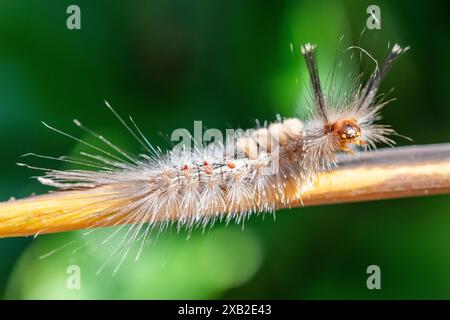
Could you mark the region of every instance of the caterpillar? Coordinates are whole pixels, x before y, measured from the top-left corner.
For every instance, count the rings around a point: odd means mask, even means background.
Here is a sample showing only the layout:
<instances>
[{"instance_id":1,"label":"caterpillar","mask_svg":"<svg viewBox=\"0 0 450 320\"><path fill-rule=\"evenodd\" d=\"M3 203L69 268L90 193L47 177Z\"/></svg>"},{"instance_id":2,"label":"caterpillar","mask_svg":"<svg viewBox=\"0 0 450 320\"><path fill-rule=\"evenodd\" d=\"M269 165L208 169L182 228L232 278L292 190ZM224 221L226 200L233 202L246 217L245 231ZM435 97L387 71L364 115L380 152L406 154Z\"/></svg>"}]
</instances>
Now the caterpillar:
<instances>
[{"instance_id":1,"label":"caterpillar","mask_svg":"<svg viewBox=\"0 0 450 320\"><path fill-rule=\"evenodd\" d=\"M287 207L294 201L298 201L320 172L332 170L338 165L336 155L341 152L353 153L356 148L364 150L373 149L379 143L393 145L394 141L389 136L396 133L391 127L375 123L380 119L380 110L388 103L377 96L380 83L398 57L408 49L395 44L389 51L383 63L376 63L366 82L358 80L353 84L355 89L336 102L333 97L336 93L325 92L318 73L317 46L308 43L300 47L308 70L311 95L311 114L308 119L290 118L279 118L272 124L260 126L233 136L233 144L216 141L206 144L195 144L193 148L181 147L166 151L152 145L146 138L131 117L129 124L105 101L107 106L145 150L146 154L132 155L112 143L101 135L87 128L79 120L74 120L75 124L105 144L111 151L107 151L44 123L50 129L75 140L97 153L82 152L83 160L68 157L58 158L32 154L39 157L54 159L90 167L90 169L60 170L33 167L26 164L18 164L32 168L45 170L45 174L36 178L44 185L57 188L59 193L68 190L81 190L83 207L71 204L63 214L68 215L92 206L93 220L98 214L106 217L92 224L92 228L108 224L131 225L126 234L129 244L138 239L140 232L144 231L144 240L151 229L158 225L162 230L175 220L179 228L184 227L190 229L197 226L205 226L217 220L242 221L253 213L274 212L280 203Z\"/></svg>"}]
</instances>

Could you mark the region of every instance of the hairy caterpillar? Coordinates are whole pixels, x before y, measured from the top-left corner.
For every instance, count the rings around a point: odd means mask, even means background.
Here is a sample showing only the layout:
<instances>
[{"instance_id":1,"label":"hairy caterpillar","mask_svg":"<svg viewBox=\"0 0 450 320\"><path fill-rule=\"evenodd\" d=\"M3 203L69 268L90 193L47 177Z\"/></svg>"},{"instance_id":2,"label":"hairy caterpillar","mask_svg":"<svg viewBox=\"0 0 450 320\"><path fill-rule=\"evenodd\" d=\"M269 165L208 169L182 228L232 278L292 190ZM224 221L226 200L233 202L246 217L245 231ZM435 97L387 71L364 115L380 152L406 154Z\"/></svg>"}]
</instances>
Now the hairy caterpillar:
<instances>
[{"instance_id":1,"label":"hairy caterpillar","mask_svg":"<svg viewBox=\"0 0 450 320\"><path fill-rule=\"evenodd\" d=\"M335 94L323 90L318 71L316 49L315 45L307 44L301 48L308 70L312 96L312 114L308 120L302 121L296 118L280 119L276 122L236 136L233 144L216 141L208 145L195 145L194 149L178 148L165 152L150 144L130 117L133 127L129 126L107 102L108 107L147 151L144 155L132 156L102 136L83 126L78 120L74 121L76 125L94 136L112 150L106 151L45 124L49 128L71 138L95 150L98 154L82 153L85 161L66 157L55 159L91 167L99 170L57 170L43 169L47 173L38 179L42 184L58 188L60 191L78 189L83 192L81 208L70 204L63 215L73 215L87 207L93 207L93 218L101 214L107 218L92 223L91 227L100 227L108 222L124 225L131 225L121 243L123 245L145 238L156 225L163 229L174 220L181 227L205 226L217 219L241 221L252 213L275 212L277 202L287 206L293 201L300 199L308 185L313 183L318 172L331 169L337 165L336 154L340 152L353 152L354 147L375 148L376 143L394 144L389 137L395 131L388 126L376 124L381 109L387 102L377 99L377 92L381 81L396 59L408 49L394 45L381 65L377 64L365 84L357 82L354 90L336 103L331 97Z\"/></svg>"}]
</instances>

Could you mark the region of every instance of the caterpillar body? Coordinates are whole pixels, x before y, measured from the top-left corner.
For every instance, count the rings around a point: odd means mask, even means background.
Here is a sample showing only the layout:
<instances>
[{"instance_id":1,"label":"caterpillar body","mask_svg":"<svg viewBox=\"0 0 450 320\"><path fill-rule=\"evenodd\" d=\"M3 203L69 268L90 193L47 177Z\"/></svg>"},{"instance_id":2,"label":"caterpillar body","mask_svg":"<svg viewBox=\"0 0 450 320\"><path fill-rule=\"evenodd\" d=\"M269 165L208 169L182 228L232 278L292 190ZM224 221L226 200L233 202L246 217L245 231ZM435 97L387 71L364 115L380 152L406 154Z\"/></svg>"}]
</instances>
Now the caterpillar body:
<instances>
[{"instance_id":1,"label":"caterpillar body","mask_svg":"<svg viewBox=\"0 0 450 320\"><path fill-rule=\"evenodd\" d=\"M82 153L85 161L64 158L59 160L90 166L99 170L55 170L45 169L45 175L37 178L42 184L55 187L62 191L76 189L84 193L83 208L68 207L64 214L72 214L93 206L92 215L107 216L100 221L93 223L92 227L102 226L108 221L114 221L118 224L133 224L129 231L132 243L142 229L147 231L157 225L162 228L175 220L179 227L193 228L220 219L241 221L252 213L274 212L279 204L287 206L301 198L307 186L312 183L319 172L329 170L337 165L336 154L340 152L353 152L355 146L365 149L375 148L376 143L394 144L388 136L395 132L390 127L376 124L381 108L387 103L377 99L377 93L381 80L397 58L408 49L394 45L381 65L377 65L364 84L356 84L356 89L336 106L322 88L317 65L316 45L306 44L300 48L308 69L312 98L312 113L310 119L303 121L297 118L279 119L275 122L237 136L233 145L217 142L206 145L197 145L191 150L180 148L164 152L150 144L132 120L134 130L106 103L111 110L148 152L138 157L130 155L100 135L86 128L76 119L75 124L95 136L115 152L109 152L87 143L47 125L51 129L70 137L96 150L99 154Z\"/></svg>"}]
</instances>

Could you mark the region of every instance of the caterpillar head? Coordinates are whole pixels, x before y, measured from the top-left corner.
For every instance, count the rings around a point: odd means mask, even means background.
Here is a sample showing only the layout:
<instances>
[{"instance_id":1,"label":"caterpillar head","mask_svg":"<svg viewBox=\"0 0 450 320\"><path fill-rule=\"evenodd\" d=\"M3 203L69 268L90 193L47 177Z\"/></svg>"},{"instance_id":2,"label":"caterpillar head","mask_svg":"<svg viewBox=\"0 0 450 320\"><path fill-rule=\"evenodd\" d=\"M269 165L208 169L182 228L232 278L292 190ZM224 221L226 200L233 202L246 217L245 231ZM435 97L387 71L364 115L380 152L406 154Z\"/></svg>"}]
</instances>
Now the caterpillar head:
<instances>
[{"instance_id":1,"label":"caterpillar head","mask_svg":"<svg viewBox=\"0 0 450 320\"><path fill-rule=\"evenodd\" d=\"M366 143L361 136L361 128L357 123L356 119L352 118L345 118L337 121L332 124L325 127L325 133L332 133L335 137L338 142L339 148L343 151L347 152L351 152L350 145L365 145Z\"/></svg>"},{"instance_id":2,"label":"caterpillar head","mask_svg":"<svg viewBox=\"0 0 450 320\"><path fill-rule=\"evenodd\" d=\"M380 142L392 145L394 142L386 136L395 132L389 126L374 124L376 120L380 119L379 111L387 102L377 101L377 94L381 81L398 57L410 48L402 48L396 43L387 55L383 63L379 64L370 54L360 47L353 46L346 49L357 49L368 55L376 64L375 68L364 85L359 83L355 86L358 90L351 96L355 99L350 103L346 101L346 105L333 111L331 100L322 89L318 70L316 46L309 44L302 46L301 51L304 56L310 79L312 101L314 118L318 120L317 141L309 144L314 146L316 154L328 155L328 158L333 159L335 152L342 151L352 153L351 146L364 146L364 148L376 148L375 143Z\"/></svg>"}]
</instances>

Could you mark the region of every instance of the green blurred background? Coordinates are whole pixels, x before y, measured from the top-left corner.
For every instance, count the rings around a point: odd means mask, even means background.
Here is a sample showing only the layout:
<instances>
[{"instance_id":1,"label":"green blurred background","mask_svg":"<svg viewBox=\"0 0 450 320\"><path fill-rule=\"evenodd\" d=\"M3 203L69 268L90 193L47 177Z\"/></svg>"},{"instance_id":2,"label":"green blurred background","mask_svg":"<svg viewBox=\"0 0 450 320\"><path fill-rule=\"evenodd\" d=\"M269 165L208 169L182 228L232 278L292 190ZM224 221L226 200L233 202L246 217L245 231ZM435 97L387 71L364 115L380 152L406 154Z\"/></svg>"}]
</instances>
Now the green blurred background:
<instances>
[{"instance_id":1,"label":"green blurred background","mask_svg":"<svg viewBox=\"0 0 450 320\"><path fill-rule=\"evenodd\" d=\"M76 143L46 129L39 122L43 120L78 137L90 140L70 122L74 117L129 150L138 152L139 148L102 103L105 98L123 115L132 114L152 143L168 147L166 135L176 128L193 129L193 120L200 120L209 128L253 127L255 118L273 120L277 112L289 117L302 112L299 102L305 89L295 81L305 76L303 62L298 56L299 45L307 41L318 43L320 73L326 72L335 58L337 40L343 35L348 46L357 43L367 18L366 8L374 3L381 7L381 30L368 30L363 37L371 43L369 49L374 56L381 58L389 41L411 46L411 50L400 59L382 85L382 92L395 87L392 97L399 98L384 109L384 122L420 144L448 142L450 131L450 55L448 18L444 5L436 2L386 1L188 1L72 1L2 0L0 4L0 200L43 193L48 190L30 177L37 172L16 166L19 156L28 152L55 155L73 154L81 149ZM253 217L243 225L217 223L212 229L194 231L190 240L186 241L187 233L165 232L154 244L147 247L142 258L136 263L131 255L114 277L112 272L117 262L112 262L97 276L96 271L108 257L111 248L98 243L113 230L107 229L91 235L83 251L72 254L73 245L43 260L38 257L75 239L75 245L86 240L81 231L28 238L0 239L0 296L8 299L175 298L286 298L290 299L345 298L357 299L404 298L450 298L450 197L440 196L282 210L275 216ZM70 290L66 287L67 267L75 264L81 267L81 290ZM366 268L373 263L381 267L381 290L368 290ZM81 7L81 30L68 30L66 9L72 3ZM56 162L27 159L34 164L55 168L68 167ZM294 60L290 51L291 42L296 51ZM410 144L407 140L397 139L399 144Z\"/></svg>"}]
</instances>

